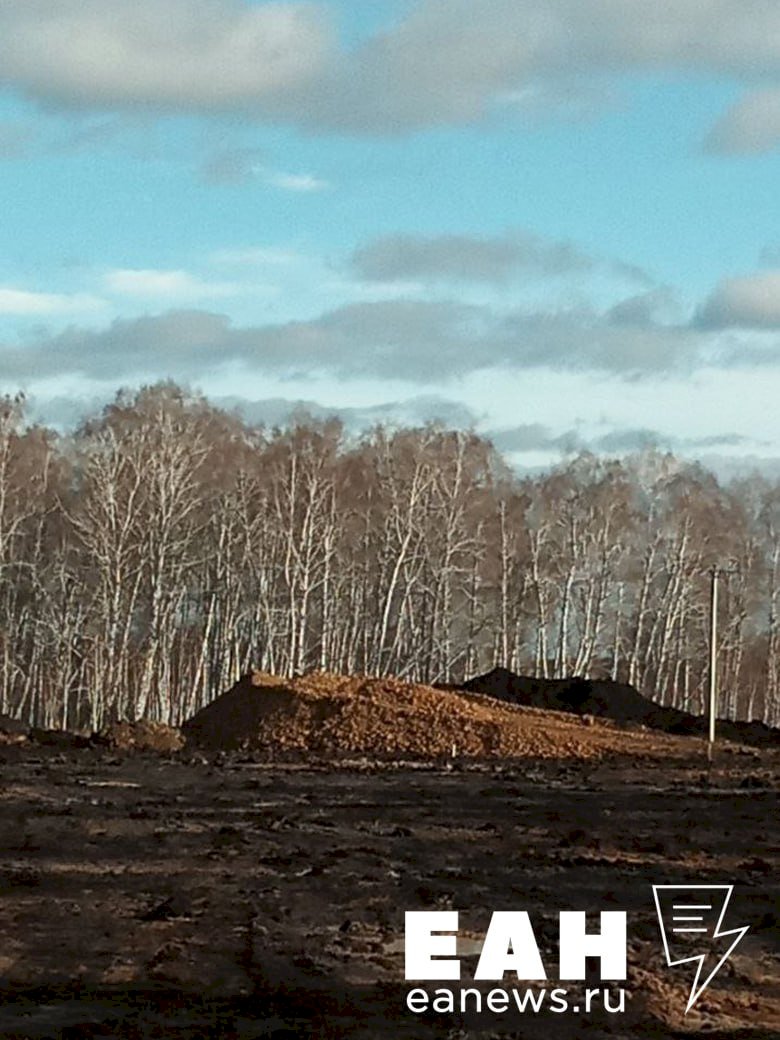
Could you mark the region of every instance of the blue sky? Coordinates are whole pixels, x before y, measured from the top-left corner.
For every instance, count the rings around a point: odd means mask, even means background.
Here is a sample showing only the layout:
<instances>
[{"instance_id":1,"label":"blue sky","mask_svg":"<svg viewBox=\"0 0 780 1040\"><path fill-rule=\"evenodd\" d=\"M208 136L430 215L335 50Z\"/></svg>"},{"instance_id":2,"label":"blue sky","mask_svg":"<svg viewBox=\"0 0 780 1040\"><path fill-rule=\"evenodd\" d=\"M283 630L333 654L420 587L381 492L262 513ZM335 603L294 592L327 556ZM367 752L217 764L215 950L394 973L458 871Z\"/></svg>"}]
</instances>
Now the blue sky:
<instances>
[{"instance_id":1,"label":"blue sky","mask_svg":"<svg viewBox=\"0 0 780 1040\"><path fill-rule=\"evenodd\" d=\"M109 398L116 388L170 377L259 419L275 421L300 400L316 411L340 409L351 422L442 420L476 425L522 466L544 465L579 447L618 453L654 443L726 468L780 457L780 121L780 5L762 0L667 0L650 8L633 0L407 0L400 2L245 3L240 0L144 0L110 5L98 0L0 0L0 391L26 390L36 415L63 425Z\"/></svg>"}]
</instances>

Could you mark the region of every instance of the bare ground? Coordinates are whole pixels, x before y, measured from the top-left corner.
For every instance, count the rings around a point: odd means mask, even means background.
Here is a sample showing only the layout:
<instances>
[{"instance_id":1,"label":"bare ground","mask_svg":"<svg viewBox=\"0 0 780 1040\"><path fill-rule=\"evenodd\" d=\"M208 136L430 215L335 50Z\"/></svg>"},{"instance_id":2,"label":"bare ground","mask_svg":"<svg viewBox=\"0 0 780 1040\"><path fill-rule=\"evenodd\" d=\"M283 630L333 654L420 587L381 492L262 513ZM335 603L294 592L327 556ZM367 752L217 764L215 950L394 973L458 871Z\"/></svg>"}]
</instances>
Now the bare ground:
<instances>
[{"instance_id":1,"label":"bare ground","mask_svg":"<svg viewBox=\"0 0 780 1040\"><path fill-rule=\"evenodd\" d=\"M780 863L777 753L723 749L708 769L700 741L690 740L688 761L679 756L666 764L655 756L586 761L498 760L472 763L272 761L247 754L159 754L12 746L0 748L0 1034L1 1038L283 1037L682 1037L702 1032L711 1038L780 1038ZM404 910L458 908L466 937L483 932L493 909L528 909L547 965L555 967L558 910L624 909L629 912L629 999L626 1014L420 1019L405 1010L402 950ZM663 962L651 891L652 883L735 883L729 920L752 927L731 961L689 1016L682 1015L691 977L687 967L668 969Z\"/></svg>"}]
</instances>

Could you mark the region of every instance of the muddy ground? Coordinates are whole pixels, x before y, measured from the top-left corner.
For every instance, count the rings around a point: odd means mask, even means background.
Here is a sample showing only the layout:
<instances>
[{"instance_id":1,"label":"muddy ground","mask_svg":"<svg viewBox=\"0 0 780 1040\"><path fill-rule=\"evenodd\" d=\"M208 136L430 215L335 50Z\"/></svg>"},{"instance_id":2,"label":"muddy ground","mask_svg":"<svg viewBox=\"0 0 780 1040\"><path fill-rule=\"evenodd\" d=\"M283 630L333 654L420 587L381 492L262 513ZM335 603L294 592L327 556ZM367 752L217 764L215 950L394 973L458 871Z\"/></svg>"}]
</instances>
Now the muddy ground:
<instances>
[{"instance_id":1,"label":"muddy ground","mask_svg":"<svg viewBox=\"0 0 780 1040\"><path fill-rule=\"evenodd\" d=\"M777 753L723 750L709 769L700 742L692 740L689 764L613 758L609 763L514 762L383 765L367 762L270 762L240 754L211 756L9 747L0 749L0 1036L4 1038L287 1037L673 1037L704 1033L711 1038L780 1038L780 854ZM624 909L629 913L629 972L626 1013L421 1018L406 1011L403 975L403 911L423 909L459 909L464 953L471 952L493 909L528 909L550 976L556 975L558 910ZM653 903L651 884L736 884L728 923L752 926L730 962L689 1015L684 1015L692 966L665 967ZM475 961L464 957L466 985Z\"/></svg>"}]
</instances>

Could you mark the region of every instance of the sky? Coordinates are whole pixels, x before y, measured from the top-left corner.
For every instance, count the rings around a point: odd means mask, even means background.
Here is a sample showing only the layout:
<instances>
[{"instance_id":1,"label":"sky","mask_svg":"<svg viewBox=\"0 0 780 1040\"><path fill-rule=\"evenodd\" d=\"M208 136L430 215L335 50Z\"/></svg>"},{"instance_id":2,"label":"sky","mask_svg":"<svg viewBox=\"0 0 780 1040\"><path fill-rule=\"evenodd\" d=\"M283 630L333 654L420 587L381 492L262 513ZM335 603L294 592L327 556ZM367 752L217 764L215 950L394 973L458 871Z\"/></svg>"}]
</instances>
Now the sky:
<instances>
[{"instance_id":1,"label":"sky","mask_svg":"<svg viewBox=\"0 0 780 1040\"><path fill-rule=\"evenodd\" d=\"M0 0L0 393L25 392L33 416L63 429L102 406L118 389L171 379L255 420L276 423L303 406L317 416L340 412L354 429L378 422L469 425L490 438L519 469L541 467L579 449L618 455L652 445L703 461L724 471L777 466L780 452L780 8L776 0L421 0L278 2L230 0Z\"/></svg>"}]
</instances>

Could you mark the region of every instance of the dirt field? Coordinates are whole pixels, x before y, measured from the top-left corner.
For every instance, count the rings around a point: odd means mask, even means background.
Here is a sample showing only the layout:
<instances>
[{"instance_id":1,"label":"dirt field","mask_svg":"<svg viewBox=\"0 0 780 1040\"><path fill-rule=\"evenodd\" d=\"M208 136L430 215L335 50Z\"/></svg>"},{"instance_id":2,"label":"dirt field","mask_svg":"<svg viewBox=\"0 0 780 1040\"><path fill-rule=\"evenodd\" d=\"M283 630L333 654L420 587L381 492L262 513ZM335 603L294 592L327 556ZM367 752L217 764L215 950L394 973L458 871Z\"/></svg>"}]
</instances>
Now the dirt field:
<instances>
[{"instance_id":1,"label":"dirt field","mask_svg":"<svg viewBox=\"0 0 780 1040\"><path fill-rule=\"evenodd\" d=\"M174 1037L274 1038L311 1037L671 1037L695 1034L756 1040L780 1037L780 846L778 842L778 756L770 752L722 751L708 772L701 743L689 740L689 761L678 758L667 767L654 758L397 765L271 761L247 754L121 754L98 748L63 750L26 746L0 748L0 1037ZM629 998L625 1014L419 1017L406 1011L403 975L403 914L406 909L459 909L467 954L495 909L528 909L546 965L557 965L557 913L563 909L625 909L629 915ZM728 923L752 926L732 958L690 1014L683 1014L691 979L691 966L665 967L650 889L652 883L735 883Z\"/></svg>"}]
</instances>

